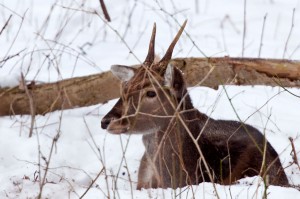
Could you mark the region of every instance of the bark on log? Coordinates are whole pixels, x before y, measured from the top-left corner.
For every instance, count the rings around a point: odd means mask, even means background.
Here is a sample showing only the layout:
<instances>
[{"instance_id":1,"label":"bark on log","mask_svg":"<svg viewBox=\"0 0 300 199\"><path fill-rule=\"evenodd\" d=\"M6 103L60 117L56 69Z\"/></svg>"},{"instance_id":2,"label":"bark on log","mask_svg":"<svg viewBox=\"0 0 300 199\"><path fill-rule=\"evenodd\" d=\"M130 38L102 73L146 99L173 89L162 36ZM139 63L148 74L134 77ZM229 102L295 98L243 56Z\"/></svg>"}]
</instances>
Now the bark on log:
<instances>
[{"instance_id":1,"label":"bark on log","mask_svg":"<svg viewBox=\"0 0 300 199\"><path fill-rule=\"evenodd\" d=\"M216 88L220 85L228 84L237 85L260 85L290 87L300 87L300 62L287 60L263 59L239 58L232 58L226 57L224 58L182 58L174 59L170 62L179 68L183 71L188 86L193 86L198 85ZM119 87L120 83L109 71L104 73L82 77L73 78L53 83L37 85L33 85L29 87L34 103L36 114L44 114L52 111L92 105L100 103L104 103L108 100L119 97ZM17 87L12 88L0 88L0 116L15 114L30 114L29 98L25 91Z\"/></svg>"}]
</instances>

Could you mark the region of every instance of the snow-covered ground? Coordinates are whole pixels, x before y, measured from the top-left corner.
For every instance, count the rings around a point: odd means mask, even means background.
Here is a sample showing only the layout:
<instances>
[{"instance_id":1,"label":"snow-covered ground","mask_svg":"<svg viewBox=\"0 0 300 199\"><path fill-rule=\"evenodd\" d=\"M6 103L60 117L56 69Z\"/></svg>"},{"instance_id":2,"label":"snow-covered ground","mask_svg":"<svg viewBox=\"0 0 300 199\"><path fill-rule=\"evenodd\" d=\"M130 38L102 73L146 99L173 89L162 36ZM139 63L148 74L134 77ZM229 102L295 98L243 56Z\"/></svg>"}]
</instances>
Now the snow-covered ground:
<instances>
[{"instance_id":1,"label":"snow-covered ground","mask_svg":"<svg viewBox=\"0 0 300 199\"><path fill-rule=\"evenodd\" d=\"M112 64L136 64L142 62L145 57L153 22L157 23L156 53L162 56L180 25L187 18L189 23L174 52L174 57L235 56L275 58L300 59L300 0L256 0L246 1L246 17L244 23L244 1L230 0L223 1L213 0L184 1L176 0L158 1L126 0L115 0L105 1L113 22L107 24L103 20L103 15L97 0L50 0L46 1L32 0L0 1L0 31L10 17L9 23L0 36L0 87L4 87L18 85L21 71L28 81L49 82L76 76L82 76L107 71ZM45 179L46 184L43 189L42 198L77 198L86 193L83 198L173 198L177 197L188 198L217 198L216 193L221 198L262 198L264 187L259 177L242 179L239 184L228 186L216 185L216 191L211 183L202 183L198 186L193 186L175 190L165 189L135 190L139 163L144 150L140 135L129 136L125 135L119 136L109 134L100 128L101 119L117 100L112 100L106 104L55 112L36 117L33 137L28 139L31 117L26 115L0 118L0 198L36 198L40 192L40 183ZM279 154L289 180L292 185L300 186L300 170L293 162L293 155L289 137L293 138L298 158L300 160L300 97L300 89L288 89L293 95L278 87L254 86L225 86L227 91L238 114L243 120L264 132L268 139ZM238 120L221 86L217 91L207 88L197 87L189 89L195 106L201 111L214 118ZM279 199L286 198L300 198L300 192L294 188L270 186L267 191L269 198ZM266 17L261 49L261 39L264 16ZM244 44L245 48L242 53L244 24L246 28ZM58 141L53 144L53 139L59 134ZM45 165L49 166L45 176ZM96 179L91 188L88 186ZM100 15L94 14L95 9ZM293 20L295 24L291 30Z\"/></svg>"}]
</instances>

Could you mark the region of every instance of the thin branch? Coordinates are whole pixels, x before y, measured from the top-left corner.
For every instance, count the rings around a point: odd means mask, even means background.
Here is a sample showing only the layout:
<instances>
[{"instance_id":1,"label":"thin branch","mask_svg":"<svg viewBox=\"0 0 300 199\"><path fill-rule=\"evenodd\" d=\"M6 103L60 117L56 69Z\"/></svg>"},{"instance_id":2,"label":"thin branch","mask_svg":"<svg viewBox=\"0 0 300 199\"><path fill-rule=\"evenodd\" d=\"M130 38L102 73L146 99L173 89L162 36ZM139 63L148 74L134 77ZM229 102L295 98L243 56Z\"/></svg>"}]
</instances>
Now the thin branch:
<instances>
[{"instance_id":1,"label":"thin branch","mask_svg":"<svg viewBox=\"0 0 300 199\"><path fill-rule=\"evenodd\" d=\"M285 91L294 96L298 98L300 98L300 95L297 95L293 93L287 89L285 88L287 87L283 86L279 78L278 77L276 78L272 78L273 81Z\"/></svg>"},{"instance_id":2,"label":"thin branch","mask_svg":"<svg viewBox=\"0 0 300 199\"><path fill-rule=\"evenodd\" d=\"M184 30L184 32L188 38L192 43L195 48L206 58L208 58L208 57L200 48L192 38L190 34L189 35L188 31ZM172 18L179 27L181 26L181 22L180 24L176 17L174 17L174 14L172 14L167 11L160 5L158 1L156 1L157 4L160 8L159 12L160 11L161 11L167 15ZM155 10L154 7L153 9Z\"/></svg>"},{"instance_id":3,"label":"thin branch","mask_svg":"<svg viewBox=\"0 0 300 199\"><path fill-rule=\"evenodd\" d=\"M11 14L8 19L2 28L0 32L0 36L4 30L7 26L12 16Z\"/></svg>"},{"instance_id":4,"label":"thin branch","mask_svg":"<svg viewBox=\"0 0 300 199\"><path fill-rule=\"evenodd\" d=\"M39 194L37 198L40 199L42 198L42 194L44 186L45 185L47 181L46 179L49 169L50 162L53 154L54 148L60 136L61 132L62 119L63 111L61 111L59 123L59 127L58 128L57 133L54 137L52 141L52 142L48 158L48 162L47 159L42 157L46 163L45 172L43 176L42 181L40 184L40 190Z\"/></svg>"},{"instance_id":5,"label":"thin branch","mask_svg":"<svg viewBox=\"0 0 300 199\"><path fill-rule=\"evenodd\" d=\"M18 56L24 51L26 50L24 49L22 49L22 50L13 55L10 55L6 57L2 60L1 59L0 64L3 63L7 62L8 60ZM0 34L1 36L1 32Z\"/></svg>"},{"instance_id":6,"label":"thin branch","mask_svg":"<svg viewBox=\"0 0 300 199\"><path fill-rule=\"evenodd\" d=\"M292 18L292 22L289 34L288 35L285 45L284 51L283 54L283 60L284 58L286 53L289 40L292 33L293 28L294 26L294 22L295 8L293 10Z\"/></svg>"},{"instance_id":7,"label":"thin branch","mask_svg":"<svg viewBox=\"0 0 300 199\"><path fill-rule=\"evenodd\" d=\"M244 57L245 44L246 30L246 10L247 0L244 0L244 21L243 25L244 23L243 31L242 46L242 57Z\"/></svg>"},{"instance_id":8,"label":"thin branch","mask_svg":"<svg viewBox=\"0 0 300 199\"><path fill-rule=\"evenodd\" d=\"M225 33L225 27L226 23L230 24L228 25L231 26L234 31L238 35L240 34L240 30L237 28L235 24L232 20L229 15L226 15L221 21L220 25L222 32L222 37L224 49L225 52L228 53L228 50L226 42Z\"/></svg>"},{"instance_id":9,"label":"thin branch","mask_svg":"<svg viewBox=\"0 0 300 199\"><path fill-rule=\"evenodd\" d=\"M97 180L104 170L104 166L100 171L95 178L96 179L93 179L89 186L85 191L79 198L80 199L82 199L90 189L92 187L96 180Z\"/></svg>"},{"instance_id":10,"label":"thin branch","mask_svg":"<svg viewBox=\"0 0 300 199\"><path fill-rule=\"evenodd\" d=\"M111 19L107 11L106 6L103 0L99 0L100 2L101 7L105 18L108 22L111 22Z\"/></svg>"},{"instance_id":11,"label":"thin branch","mask_svg":"<svg viewBox=\"0 0 300 199\"><path fill-rule=\"evenodd\" d=\"M91 148L95 153L97 157L101 163L104 167L103 168L103 172L105 176L105 180L107 191L107 195L100 189L104 195L108 198L111 198L110 195L109 187L108 178L107 170L104 165L106 165L105 160L105 153L104 144L103 147L103 155L102 157L101 151L97 144L95 140L87 123L85 118L83 118L85 125L87 129L87 131L91 139L93 144L96 149L96 151L94 150L91 144L89 144ZM97 151L99 153L99 157L98 154L96 152Z\"/></svg>"},{"instance_id":12,"label":"thin branch","mask_svg":"<svg viewBox=\"0 0 300 199\"><path fill-rule=\"evenodd\" d=\"M258 56L259 59L261 55L261 51L263 44L263 38L264 34L265 24L267 16L267 14L265 14L263 22L262 30L260 44Z\"/></svg>"},{"instance_id":13,"label":"thin branch","mask_svg":"<svg viewBox=\"0 0 300 199\"><path fill-rule=\"evenodd\" d=\"M299 162L297 156L297 155L294 144L293 139L292 137L289 137L289 140L291 143L293 155L294 164L295 163L298 167L300 171L300 167Z\"/></svg>"},{"instance_id":14,"label":"thin branch","mask_svg":"<svg viewBox=\"0 0 300 199\"><path fill-rule=\"evenodd\" d=\"M18 16L18 17L23 18L23 16L22 16L16 12L12 9L11 9L3 4L1 2L0 5L1 6L6 9Z\"/></svg>"},{"instance_id":15,"label":"thin branch","mask_svg":"<svg viewBox=\"0 0 300 199\"><path fill-rule=\"evenodd\" d=\"M131 26L131 19L133 15L135 9L137 5L137 1L135 0L135 2L128 16L128 20L127 25L125 31L126 32L124 32L122 37L125 38L129 29Z\"/></svg>"},{"instance_id":16,"label":"thin branch","mask_svg":"<svg viewBox=\"0 0 300 199\"><path fill-rule=\"evenodd\" d=\"M35 117L36 113L35 112L35 106L32 94L31 90L30 92L26 84L23 73L21 73L21 84L23 89L24 89L27 96L29 100L29 104L31 117L31 123L29 133L29 137L32 137L34 125Z\"/></svg>"},{"instance_id":17,"label":"thin branch","mask_svg":"<svg viewBox=\"0 0 300 199\"><path fill-rule=\"evenodd\" d=\"M27 9L24 13L21 19L21 22L18 29L16 34L9 48L4 57L5 57L5 59L10 56L8 56L8 55L10 51L15 43L15 42L18 37L20 32L23 25L24 20L27 12L29 10ZM5 63L6 62L1 62L0 67L1 69Z\"/></svg>"}]
</instances>

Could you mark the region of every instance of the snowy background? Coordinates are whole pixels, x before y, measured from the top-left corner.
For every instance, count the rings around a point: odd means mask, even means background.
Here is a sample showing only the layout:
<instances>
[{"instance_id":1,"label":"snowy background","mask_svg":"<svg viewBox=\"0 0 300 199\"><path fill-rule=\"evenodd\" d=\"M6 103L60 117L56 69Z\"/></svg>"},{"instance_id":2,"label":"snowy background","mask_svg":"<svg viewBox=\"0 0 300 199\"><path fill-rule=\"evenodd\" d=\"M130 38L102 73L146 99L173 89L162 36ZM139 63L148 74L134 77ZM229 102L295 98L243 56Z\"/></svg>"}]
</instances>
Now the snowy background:
<instances>
[{"instance_id":1,"label":"snowy background","mask_svg":"<svg viewBox=\"0 0 300 199\"><path fill-rule=\"evenodd\" d=\"M183 20L188 19L188 24L174 51L174 57L194 57L215 56L281 58L300 60L300 0L248 0L246 4L246 15L244 15L244 0L199 0L191 1L169 0L110 0L105 1L112 23L105 22L98 0L9 0L0 0L0 31L9 18L8 24L0 35L0 88L19 85L21 71L27 81L50 82L72 77L98 73L109 70L111 64L137 64L144 60L153 23L157 23L156 53L162 56ZM202 183L198 186L193 186L175 190L169 189L154 189L135 191L139 162L144 150L141 140L141 136L111 135L99 127L101 119L117 100L112 100L106 104L55 112L36 117L33 137L29 139L30 115L0 117L0 198L36 198L39 194L42 181L46 182L42 192L42 198L78 198L84 195L84 198L173 198L177 197L188 198L217 198L262 198L264 187L259 177L243 179L236 185L226 186L216 185L215 191L211 183ZM293 138L298 158L300 160L300 99L278 87L254 86L227 86L215 90L201 87L189 88L194 104L198 109L214 118L238 120L223 89L226 89L240 118L265 133L268 139L280 155L280 158L291 185L300 186L300 171L297 165L293 163L293 155L289 137ZM269 199L300 198L300 192L294 188L270 186L267 191ZM288 89L294 94L300 96L300 89ZM242 52L243 38L245 48ZM58 136L58 142L52 142ZM264 17L265 25L263 30Z\"/></svg>"}]
</instances>

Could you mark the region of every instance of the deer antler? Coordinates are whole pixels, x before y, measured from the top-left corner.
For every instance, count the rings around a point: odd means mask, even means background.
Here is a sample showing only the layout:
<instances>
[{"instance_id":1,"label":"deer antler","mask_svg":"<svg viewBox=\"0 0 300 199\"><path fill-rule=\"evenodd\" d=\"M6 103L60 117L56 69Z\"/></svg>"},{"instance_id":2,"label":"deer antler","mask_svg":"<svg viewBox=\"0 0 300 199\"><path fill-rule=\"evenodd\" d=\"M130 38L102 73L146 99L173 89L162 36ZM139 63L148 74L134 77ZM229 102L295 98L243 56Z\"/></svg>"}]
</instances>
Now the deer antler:
<instances>
[{"instance_id":1,"label":"deer antler","mask_svg":"<svg viewBox=\"0 0 300 199\"><path fill-rule=\"evenodd\" d=\"M155 53L155 43L156 27L156 23L154 23L151 37L149 47L148 54L143 64L149 67L153 62L154 61Z\"/></svg>"},{"instance_id":2,"label":"deer antler","mask_svg":"<svg viewBox=\"0 0 300 199\"><path fill-rule=\"evenodd\" d=\"M172 57L173 50L183 31L186 25L187 21L186 19L185 21L181 27L177 34L170 45L163 58L159 61L160 65L166 66L168 62L169 62Z\"/></svg>"}]
</instances>

